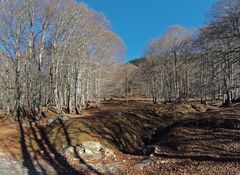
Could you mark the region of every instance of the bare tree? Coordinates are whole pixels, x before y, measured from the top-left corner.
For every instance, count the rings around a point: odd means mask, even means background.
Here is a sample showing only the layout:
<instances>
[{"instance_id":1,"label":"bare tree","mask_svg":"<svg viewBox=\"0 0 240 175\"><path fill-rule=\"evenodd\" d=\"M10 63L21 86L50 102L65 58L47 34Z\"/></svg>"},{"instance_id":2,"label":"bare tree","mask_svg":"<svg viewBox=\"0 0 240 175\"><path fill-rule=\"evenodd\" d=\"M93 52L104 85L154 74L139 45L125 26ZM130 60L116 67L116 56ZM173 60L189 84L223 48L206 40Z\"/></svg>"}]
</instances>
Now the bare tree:
<instances>
[{"instance_id":1,"label":"bare tree","mask_svg":"<svg viewBox=\"0 0 240 175\"><path fill-rule=\"evenodd\" d=\"M89 101L97 101L98 106L100 106L101 92L101 87L104 82L103 75L117 60L122 58L122 52L124 52L124 47L120 38L115 34L110 31L109 22L103 15L91 10L83 3L77 3L72 0L48 0L44 1L36 0L24 0L22 1L15 0L11 1L1 1L0 6L0 31L1 67L0 86L3 91L0 95L1 99L1 105L12 111L16 111L18 116L24 109L38 109L38 117L40 117L42 107L54 105L59 113L63 113L63 106L67 107L69 113L73 112L73 106L74 102L76 113L80 114L81 107Z\"/></svg>"}]
</instances>

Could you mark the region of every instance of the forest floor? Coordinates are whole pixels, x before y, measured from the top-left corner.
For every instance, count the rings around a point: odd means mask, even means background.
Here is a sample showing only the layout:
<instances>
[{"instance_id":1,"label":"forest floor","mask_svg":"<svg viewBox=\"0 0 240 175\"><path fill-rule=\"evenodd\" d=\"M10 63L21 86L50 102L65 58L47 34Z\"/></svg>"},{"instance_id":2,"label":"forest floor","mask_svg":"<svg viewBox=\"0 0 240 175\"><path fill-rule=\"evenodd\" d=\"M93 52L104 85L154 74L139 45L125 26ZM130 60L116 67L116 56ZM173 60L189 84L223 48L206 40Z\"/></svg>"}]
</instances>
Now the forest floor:
<instances>
[{"instance_id":1,"label":"forest floor","mask_svg":"<svg viewBox=\"0 0 240 175\"><path fill-rule=\"evenodd\" d=\"M0 163L0 174L17 174L21 175L30 174L70 174L130 174L134 175L161 174L227 174L238 175L240 171L240 107L238 103L228 108L220 108L216 105L202 105L196 102L192 102L175 104L159 104L153 105L150 100L142 99L136 99L127 101L124 99L113 99L103 102L101 109L91 108L83 110L82 115L64 115L68 119L63 121L57 120L48 126L45 120L36 122L30 119L19 121L14 120L7 116L4 111L0 111L0 161L5 163ZM74 146L89 141L94 141L100 143L114 152L112 156L97 160L80 157L76 158L65 156L62 151L63 145L69 145ZM53 119L58 115L53 110L49 112L49 117Z\"/></svg>"}]
</instances>

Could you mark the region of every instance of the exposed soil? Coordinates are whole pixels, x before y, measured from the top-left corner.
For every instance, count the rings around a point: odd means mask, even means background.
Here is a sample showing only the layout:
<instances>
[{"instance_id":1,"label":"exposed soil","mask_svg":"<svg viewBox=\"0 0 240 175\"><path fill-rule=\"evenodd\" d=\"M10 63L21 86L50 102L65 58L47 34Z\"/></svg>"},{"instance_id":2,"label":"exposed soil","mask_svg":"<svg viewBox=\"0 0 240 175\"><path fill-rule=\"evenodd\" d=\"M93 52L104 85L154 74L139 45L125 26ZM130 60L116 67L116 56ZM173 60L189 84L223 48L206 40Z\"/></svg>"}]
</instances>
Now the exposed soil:
<instances>
[{"instance_id":1,"label":"exposed soil","mask_svg":"<svg viewBox=\"0 0 240 175\"><path fill-rule=\"evenodd\" d=\"M1 132L0 139L0 152L4 152L8 155L5 159L17 161L21 161L30 174L62 174L111 174L111 172L100 173L102 168L112 165L117 166L120 170L112 174L238 174L240 171L240 108L237 104L230 108L219 108L212 106L202 106L193 102L186 104L170 104L152 105L150 101L143 99L139 99L127 101L124 99L113 99L103 102L101 109L95 108L91 108L84 110L81 116L68 115L69 120L64 122L60 120L48 127L44 121L36 122L26 119L23 121L14 121L6 117L5 113L1 111L0 128ZM115 156L110 157L102 160L95 160L65 157L61 151L62 145L76 145L84 141L90 141L97 141L114 151ZM58 116L53 111L49 117ZM39 167L43 168L39 171Z\"/></svg>"}]
</instances>

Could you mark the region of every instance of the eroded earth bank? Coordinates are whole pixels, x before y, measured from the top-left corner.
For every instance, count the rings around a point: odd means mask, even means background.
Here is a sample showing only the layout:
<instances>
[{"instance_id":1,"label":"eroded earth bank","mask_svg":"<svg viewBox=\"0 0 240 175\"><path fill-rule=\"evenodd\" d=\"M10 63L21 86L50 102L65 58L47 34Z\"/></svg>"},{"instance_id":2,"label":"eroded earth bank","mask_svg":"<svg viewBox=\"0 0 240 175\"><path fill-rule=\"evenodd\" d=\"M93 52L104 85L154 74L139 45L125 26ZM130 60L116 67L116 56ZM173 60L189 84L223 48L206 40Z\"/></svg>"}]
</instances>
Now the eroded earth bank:
<instances>
[{"instance_id":1,"label":"eroded earth bank","mask_svg":"<svg viewBox=\"0 0 240 175\"><path fill-rule=\"evenodd\" d=\"M107 99L103 104L101 109L91 107L84 109L81 115L56 114L54 107L50 107L46 118L36 120L29 115L22 120L13 119L1 110L0 161L0 174L17 174L21 175L30 174L34 175L37 174L101 174L220 174L238 174L240 170L240 109L238 103L233 104L232 107L225 108L221 108L216 105L205 105L195 102L190 102L178 104L164 104L152 105L151 101L144 99L134 99L126 101L125 99Z\"/></svg>"}]
</instances>

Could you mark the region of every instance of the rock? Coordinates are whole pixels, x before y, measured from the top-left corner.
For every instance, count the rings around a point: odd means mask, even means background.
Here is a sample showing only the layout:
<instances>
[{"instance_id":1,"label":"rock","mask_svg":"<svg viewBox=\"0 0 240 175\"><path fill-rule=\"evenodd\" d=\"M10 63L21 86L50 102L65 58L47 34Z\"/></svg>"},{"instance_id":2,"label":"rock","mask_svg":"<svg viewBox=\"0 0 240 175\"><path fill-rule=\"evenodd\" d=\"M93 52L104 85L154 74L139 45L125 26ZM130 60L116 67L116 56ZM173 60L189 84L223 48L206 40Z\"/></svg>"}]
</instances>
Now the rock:
<instances>
[{"instance_id":1,"label":"rock","mask_svg":"<svg viewBox=\"0 0 240 175\"><path fill-rule=\"evenodd\" d=\"M116 157L115 156L112 150L107 148L106 148L98 142L89 141L81 144L79 144L75 147L70 146L62 145L62 149L65 156L66 155L68 157L75 158L79 158L79 157L84 159L87 158L95 160L106 158L111 156L114 157Z\"/></svg>"},{"instance_id":2,"label":"rock","mask_svg":"<svg viewBox=\"0 0 240 175\"><path fill-rule=\"evenodd\" d=\"M100 151L103 147L99 142L91 141L86 142L82 143L82 146L86 149L93 151L91 152L96 152Z\"/></svg>"},{"instance_id":3,"label":"rock","mask_svg":"<svg viewBox=\"0 0 240 175\"><path fill-rule=\"evenodd\" d=\"M85 170L88 170L88 166L86 164L82 163L81 165L80 163L81 168Z\"/></svg>"},{"instance_id":4,"label":"rock","mask_svg":"<svg viewBox=\"0 0 240 175\"><path fill-rule=\"evenodd\" d=\"M180 146L178 146L177 149L177 151L181 152L182 151L182 147Z\"/></svg>"},{"instance_id":5,"label":"rock","mask_svg":"<svg viewBox=\"0 0 240 175\"><path fill-rule=\"evenodd\" d=\"M113 154L113 150L106 148L104 150L104 155L107 157L114 156L115 158L114 152Z\"/></svg>"},{"instance_id":6,"label":"rock","mask_svg":"<svg viewBox=\"0 0 240 175\"><path fill-rule=\"evenodd\" d=\"M121 172L122 168L118 163L113 163L115 164L107 164L106 167L108 173L113 174L119 174Z\"/></svg>"},{"instance_id":7,"label":"rock","mask_svg":"<svg viewBox=\"0 0 240 175\"><path fill-rule=\"evenodd\" d=\"M76 147L76 150L79 157L83 158L88 157L95 160L102 159L104 156L102 152L95 147L94 149L91 149L91 147L86 147L82 145L80 145Z\"/></svg>"},{"instance_id":8,"label":"rock","mask_svg":"<svg viewBox=\"0 0 240 175\"><path fill-rule=\"evenodd\" d=\"M85 148L84 153L89 156L94 155L94 153L98 153L96 152L92 152L92 150L86 149Z\"/></svg>"},{"instance_id":9,"label":"rock","mask_svg":"<svg viewBox=\"0 0 240 175\"><path fill-rule=\"evenodd\" d=\"M161 160L160 162L161 164L165 164L169 162L165 160Z\"/></svg>"},{"instance_id":10,"label":"rock","mask_svg":"<svg viewBox=\"0 0 240 175\"><path fill-rule=\"evenodd\" d=\"M76 147L76 151L79 156L84 154L85 152L85 151L84 147L77 145Z\"/></svg>"},{"instance_id":11,"label":"rock","mask_svg":"<svg viewBox=\"0 0 240 175\"><path fill-rule=\"evenodd\" d=\"M64 155L71 158L76 158L77 156L75 152L75 148L71 146L66 147L63 151Z\"/></svg>"},{"instance_id":12,"label":"rock","mask_svg":"<svg viewBox=\"0 0 240 175\"><path fill-rule=\"evenodd\" d=\"M55 158L55 155L52 153L50 153L50 157Z\"/></svg>"},{"instance_id":13,"label":"rock","mask_svg":"<svg viewBox=\"0 0 240 175\"><path fill-rule=\"evenodd\" d=\"M147 159L145 160L144 160L139 164L138 165L138 166L142 171L144 167L152 165L151 164L151 160Z\"/></svg>"},{"instance_id":14,"label":"rock","mask_svg":"<svg viewBox=\"0 0 240 175\"><path fill-rule=\"evenodd\" d=\"M63 143L62 148L63 150L67 148L68 146L64 144Z\"/></svg>"},{"instance_id":15,"label":"rock","mask_svg":"<svg viewBox=\"0 0 240 175\"><path fill-rule=\"evenodd\" d=\"M161 150L159 146L156 146L154 152L154 154L160 154L161 152Z\"/></svg>"},{"instance_id":16,"label":"rock","mask_svg":"<svg viewBox=\"0 0 240 175\"><path fill-rule=\"evenodd\" d=\"M95 160L102 159L105 157L115 156L112 150L107 148L106 148L98 142L90 141L87 142L85 142L76 146L76 150L78 155L79 156L83 158L87 157Z\"/></svg>"},{"instance_id":17,"label":"rock","mask_svg":"<svg viewBox=\"0 0 240 175\"><path fill-rule=\"evenodd\" d=\"M147 166L151 164L151 160L149 159L145 159L147 160L144 160L140 163L143 165Z\"/></svg>"},{"instance_id":18,"label":"rock","mask_svg":"<svg viewBox=\"0 0 240 175\"><path fill-rule=\"evenodd\" d=\"M150 157L154 157L156 155L152 153L151 155L150 153Z\"/></svg>"},{"instance_id":19,"label":"rock","mask_svg":"<svg viewBox=\"0 0 240 175\"><path fill-rule=\"evenodd\" d=\"M170 161L164 160L158 160L157 159L156 164L160 165L158 164L165 164L169 162Z\"/></svg>"}]
</instances>

